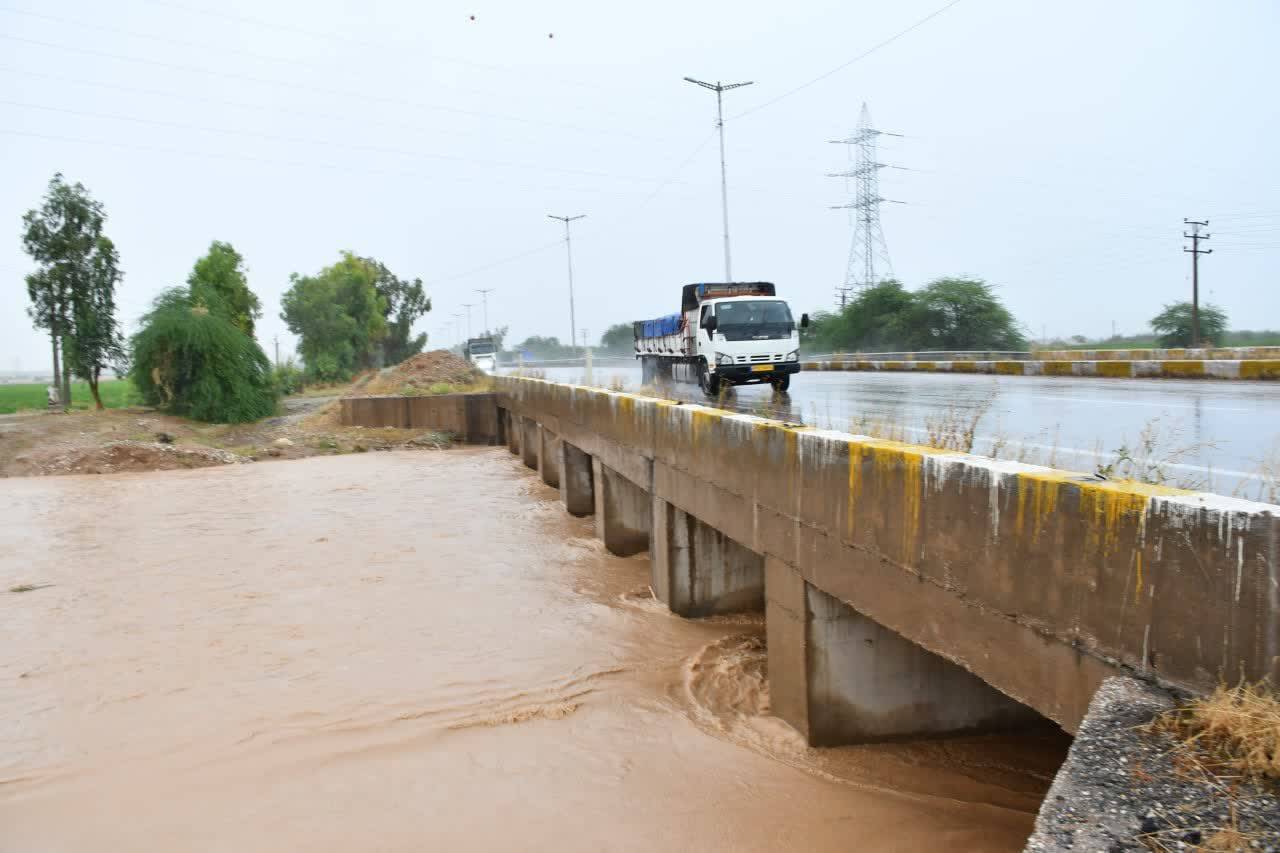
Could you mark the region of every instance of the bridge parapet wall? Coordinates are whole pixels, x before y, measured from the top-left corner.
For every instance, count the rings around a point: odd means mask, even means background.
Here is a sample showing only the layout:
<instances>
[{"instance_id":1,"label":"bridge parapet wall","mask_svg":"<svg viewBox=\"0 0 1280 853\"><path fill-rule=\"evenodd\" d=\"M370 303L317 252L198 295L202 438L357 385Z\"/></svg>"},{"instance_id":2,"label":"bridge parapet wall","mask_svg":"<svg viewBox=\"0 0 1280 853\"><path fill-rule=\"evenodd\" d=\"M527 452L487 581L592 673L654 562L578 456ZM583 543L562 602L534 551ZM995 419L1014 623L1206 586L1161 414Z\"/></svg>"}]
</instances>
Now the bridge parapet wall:
<instances>
[{"instance_id":1,"label":"bridge parapet wall","mask_svg":"<svg viewBox=\"0 0 1280 853\"><path fill-rule=\"evenodd\" d=\"M1280 507L1134 483L1109 482L1073 473L829 431L815 430L701 406L531 379L498 378L499 406L537 422L617 474L759 554L790 566L808 583L919 646L962 666L1001 691L1073 730L1101 679L1120 672L1199 693L1226 679L1280 677Z\"/></svg>"}]
</instances>

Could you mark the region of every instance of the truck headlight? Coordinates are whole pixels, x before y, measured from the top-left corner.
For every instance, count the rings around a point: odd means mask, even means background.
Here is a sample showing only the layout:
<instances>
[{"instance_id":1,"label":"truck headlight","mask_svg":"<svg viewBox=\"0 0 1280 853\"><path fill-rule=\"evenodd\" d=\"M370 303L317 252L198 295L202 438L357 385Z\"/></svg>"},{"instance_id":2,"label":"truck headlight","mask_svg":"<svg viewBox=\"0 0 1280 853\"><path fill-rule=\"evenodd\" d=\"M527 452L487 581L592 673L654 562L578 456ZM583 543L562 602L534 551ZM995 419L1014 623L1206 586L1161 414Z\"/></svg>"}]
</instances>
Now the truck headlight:
<instances>
[{"instance_id":1,"label":"truck headlight","mask_svg":"<svg viewBox=\"0 0 1280 853\"><path fill-rule=\"evenodd\" d=\"M728 364L732 363L732 356L717 352L715 355L717 365L718 364Z\"/></svg>"},{"instance_id":2,"label":"truck headlight","mask_svg":"<svg viewBox=\"0 0 1280 853\"><path fill-rule=\"evenodd\" d=\"M786 359L788 361L794 361L798 360L798 349L787 354Z\"/></svg>"}]
</instances>

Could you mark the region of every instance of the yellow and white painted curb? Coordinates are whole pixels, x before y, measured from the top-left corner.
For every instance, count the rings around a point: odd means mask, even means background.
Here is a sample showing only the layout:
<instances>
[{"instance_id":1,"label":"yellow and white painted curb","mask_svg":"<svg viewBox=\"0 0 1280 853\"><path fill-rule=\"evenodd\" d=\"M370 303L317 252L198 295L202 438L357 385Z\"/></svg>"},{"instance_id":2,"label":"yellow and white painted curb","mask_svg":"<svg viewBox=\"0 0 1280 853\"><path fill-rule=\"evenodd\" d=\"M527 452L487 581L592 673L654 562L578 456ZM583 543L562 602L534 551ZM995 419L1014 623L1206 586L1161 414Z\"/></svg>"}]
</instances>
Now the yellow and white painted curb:
<instances>
[{"instance_id":1,"label":"yellow and white painted curb","mask_svg":"<svg viewBox=\"0 0 1280 853\"><path fill-rule=\"evenodd\" d=\"M1025 376L1062 376L1116 378L1197 378L1256 380L1280 380L1280 358L1272 359L1173 359L1151 360L965 360L935 361L875 360L811 361L802 363L803 371L931 372Z\"/></svg>"}]
</instances>

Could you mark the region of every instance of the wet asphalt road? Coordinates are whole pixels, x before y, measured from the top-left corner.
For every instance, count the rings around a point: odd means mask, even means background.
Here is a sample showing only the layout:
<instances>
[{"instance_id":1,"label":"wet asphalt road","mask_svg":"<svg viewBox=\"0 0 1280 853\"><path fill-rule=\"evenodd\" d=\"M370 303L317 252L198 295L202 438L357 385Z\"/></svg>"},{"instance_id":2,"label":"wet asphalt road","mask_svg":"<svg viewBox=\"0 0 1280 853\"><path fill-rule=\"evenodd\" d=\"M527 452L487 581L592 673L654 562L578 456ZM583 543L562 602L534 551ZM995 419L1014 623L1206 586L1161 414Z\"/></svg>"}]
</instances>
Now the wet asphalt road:
<instances>
[{"instance_id":1,"label":"wet asphalt road","mask_svg":"<svg viewBox=\"0 0 1280 853\"><path fill-rule=\"evenodd\" d=\"M948 425L961 431L975 421L973 452L1090 473L1128 453L1136 467L1122 472L1169 484L1274 502L1280 465L1280 383L1213 380L1155 380L852 372L804 372L794 377L788 395L776 395L766 386L738 386L721 404L731 409L817 426L923 442ZM591 384L639 389L640 369L632 365L598 364ZM579 367L542 367L549 380L584 383L584 369ZM696 386L677 382L663 390L669 396L690 401L707 401Z\"/></svg>"}]
</instances>

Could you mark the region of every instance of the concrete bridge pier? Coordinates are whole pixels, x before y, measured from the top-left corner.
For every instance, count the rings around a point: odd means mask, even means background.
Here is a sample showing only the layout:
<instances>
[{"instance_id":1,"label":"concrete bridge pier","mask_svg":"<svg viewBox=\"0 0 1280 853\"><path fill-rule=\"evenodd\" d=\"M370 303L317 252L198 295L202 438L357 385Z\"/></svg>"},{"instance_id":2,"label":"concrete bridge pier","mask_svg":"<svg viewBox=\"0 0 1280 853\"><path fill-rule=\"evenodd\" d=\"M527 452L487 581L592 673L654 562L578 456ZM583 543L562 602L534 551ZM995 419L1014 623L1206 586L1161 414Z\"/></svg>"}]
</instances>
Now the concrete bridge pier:
<instances>
[{"instance_id":1,"label":"concrete bridge pier","mask_svg":"<svg viewBox=\"0 0 1280 853\"><path fill-rule=\"evenodd\" d=\"M968 671L908 641L812 585L787 564L770 557L766 563L766 621L771 710L806 736L810 746L824 746L1018 726L1040 719L1038 714L994 689Z\"/></svg>"},{"instance_id":2,"label":"concrete bridge pier","mask_svg":"<svg viewBox=\"0 0 1280 853\"><path fill-rule=\"evenodd\" d=\"M611 553L620 556L630 556L648 550L652 523L651 499L647 491L593 457L591 462L595 504L594 508L597 535Z\"/></svg>"},{"instance_id":3,"label":"concrete bridge pier","mask_svg":"<svg viewBox=\"0 0 1280 853\"><path fill-rule=\"evenodd\" d=\"M503 414L506 420L506 441L509 451L514 455L520 455L520 440L522 429L522 423L523 419L509 410L500 410Z\"/></svg>"},{"instance_id":4,"label":"concrete bridge pier","mask_svg":"<svg viewBox=\"0 0 1280 853\"><path fill-rule=\"evenodd\" d=\"M560 453L560 488L562 501L570 514L580 517L590 515L595 511L593 460L591 456L562 439L559 443Z\"/></svg>"},{"instance_id":5,"label":"concrete bridge pier","mask_svg":"<svg viewBox=\"0 0 1280 853\"><path fill-rule=\"evenodd\" d=\"M686 617L762 609L764 605L764 558L672 504L655 496L653 500L653 530L650 560L652 589L657 598L666 603L673 613Z\"/></svg>"},{"instance_id":6,"label":"concrete bridge pier","mask_svg":"<svg viewBox=\"0 0 1280 853\"><path fill-rule=\"evenodd\" d=\"M544 483L550 486L558 488L561 482L561 438L557 435L544 427L540 431L540 437L538 459L538 469Z\"/></svg>"},{"instance_id":7,"label":"concrete bridge pier","mask_svg":"<svg viewBox=\"0 0 1280 853\"><path fill-rule=\"evenodd\" d=\"M534 470L538 470L538 458L541 441L540 434L542 428L536 421L530 418L524 418L520 441L522 458L525 465Z\"/></svg>"}]
</instances>

